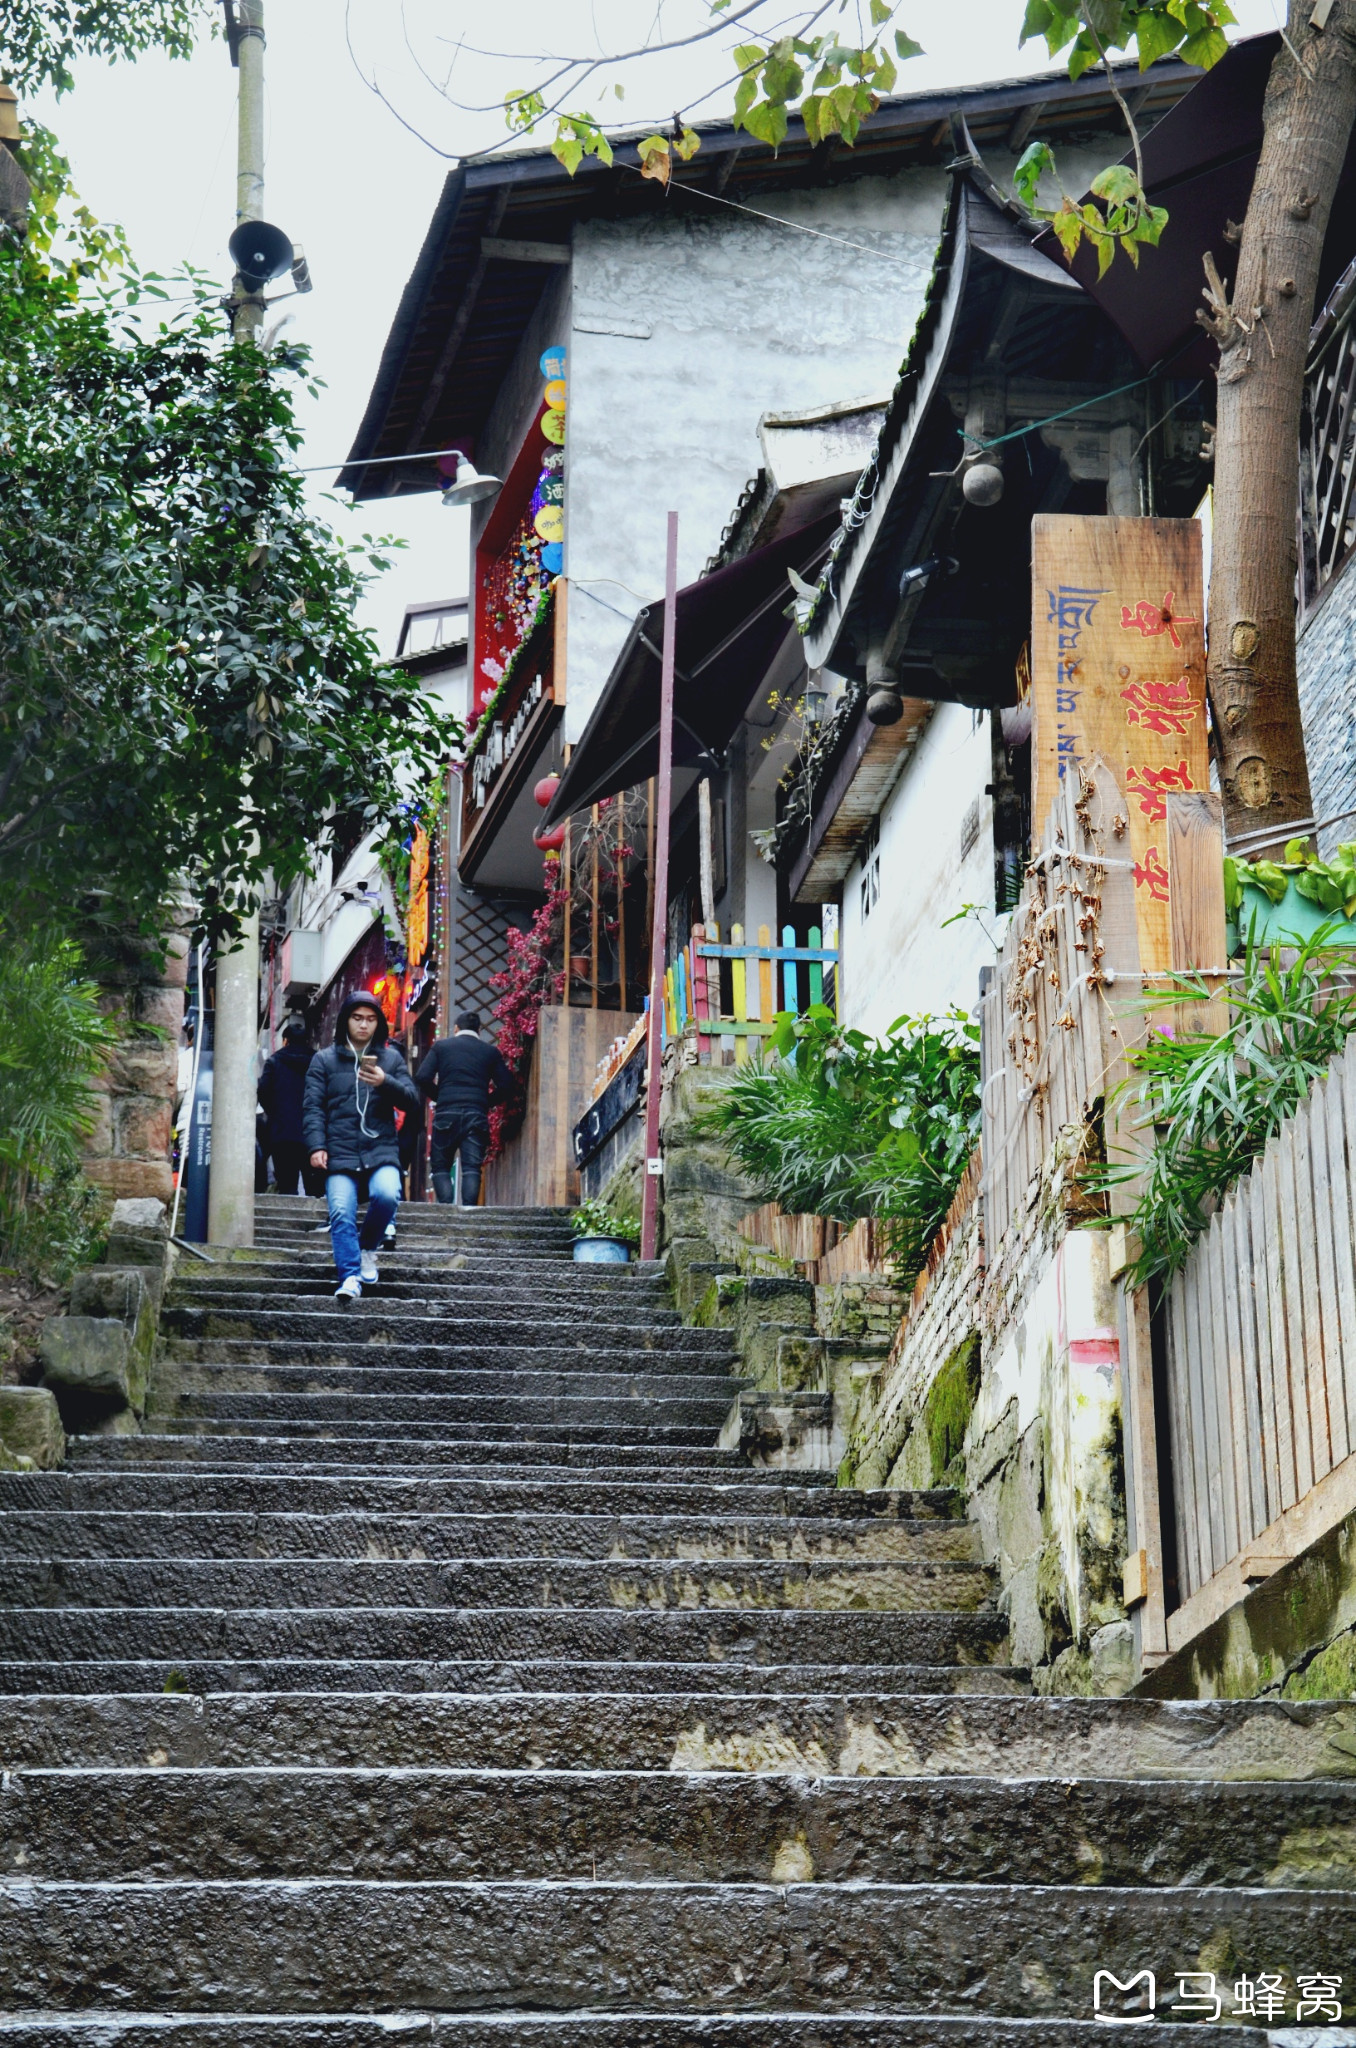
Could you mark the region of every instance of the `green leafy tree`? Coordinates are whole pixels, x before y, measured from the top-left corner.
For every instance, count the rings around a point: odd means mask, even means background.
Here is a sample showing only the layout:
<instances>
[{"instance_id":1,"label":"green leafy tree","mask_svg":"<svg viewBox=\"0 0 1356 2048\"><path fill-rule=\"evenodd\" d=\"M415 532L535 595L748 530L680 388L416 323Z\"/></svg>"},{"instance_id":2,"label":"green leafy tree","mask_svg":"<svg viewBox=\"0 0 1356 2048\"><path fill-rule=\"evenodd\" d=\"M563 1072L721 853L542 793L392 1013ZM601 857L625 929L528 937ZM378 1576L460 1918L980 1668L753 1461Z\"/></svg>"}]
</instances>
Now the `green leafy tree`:
<instances>
[{"instance_id":1,"label":"green leafy tree","mask_svg":"<svg viewBox=\"0 0 1356 2048\"><path fill-rule=\"evenodd\" d=\"M0 15L0 74L21 94L49 85L62 94L73 84L70 66L82 54L102 58L134 57L156 47L176 57L187 57L200 30L214 19L217 10L211 0L6 0Z\"/></svg>"},{"instance_id":2,"label":"green leafy tree","mask_svg":"<svg viewBox=\"0 0 1356 2048\"><path fill-rule=\"evenodd\" d=\"M40 920L73 905L154 930L165 896L187 881L202 902L208 931L223 933L267 869L285 880L305 870L329 817L395 821L407 789L426 785L463 733L402 672L380 663L372 638L353 622L366 575L387 562L371 543L343 546L306 506L293 397L307 376L304 350L228 341L207 282L189 277L177 285L188 301L175 307L164 282L139 277L109 240L80 219L66 241L49 206L27 238L6 231L0 246L0 886L10 907ZM40 183L55 161L49 149L32 164Z\"/></svg>"}]
</instances>

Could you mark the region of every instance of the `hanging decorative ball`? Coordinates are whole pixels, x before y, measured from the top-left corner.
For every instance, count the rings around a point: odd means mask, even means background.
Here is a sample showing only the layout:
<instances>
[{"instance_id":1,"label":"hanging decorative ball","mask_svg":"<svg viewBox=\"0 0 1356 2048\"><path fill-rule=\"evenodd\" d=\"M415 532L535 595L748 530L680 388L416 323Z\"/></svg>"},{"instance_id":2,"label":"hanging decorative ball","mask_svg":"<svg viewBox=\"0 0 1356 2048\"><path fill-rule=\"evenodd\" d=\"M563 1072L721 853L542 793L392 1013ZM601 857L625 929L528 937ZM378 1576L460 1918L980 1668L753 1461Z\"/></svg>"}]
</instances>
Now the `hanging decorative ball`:
<instances>
[{"instance_id":1,"label":"hanging decorative ball","mask_svg":"<svg viewBox=\"0 0 1356 2048\"><path fill-rule=\"evenodd\" d=\"M563 846L566 835L566 825L562 823L548 830L539 830L533 834L533 843L544 852L559 851Z\"/></svg>"},{"instance_id":2,"label":"hanging decorative ball","mask_svg":"<svg viewBox=\"0 0 1356 2048\"><path fill-rule=\"evenodd\" d=\"M533 792L536 803L544 809L549 806L559 785L560 778L557 774L551 773L541 778L536 784Z\"/></svg>"},{"instance_id":3,"label":"hanging decorative ball","mask_svg":"<svg viewBox=\"0 0 1356 2048\"><path fill-rule=\"evenodd\" d=\"M1003 496L1004 478L1002 468L991 462L977 462L965 470L962 479L962 491L967 502L978 507L989 507L999 502Z\"/></svg>"}]
</instances>

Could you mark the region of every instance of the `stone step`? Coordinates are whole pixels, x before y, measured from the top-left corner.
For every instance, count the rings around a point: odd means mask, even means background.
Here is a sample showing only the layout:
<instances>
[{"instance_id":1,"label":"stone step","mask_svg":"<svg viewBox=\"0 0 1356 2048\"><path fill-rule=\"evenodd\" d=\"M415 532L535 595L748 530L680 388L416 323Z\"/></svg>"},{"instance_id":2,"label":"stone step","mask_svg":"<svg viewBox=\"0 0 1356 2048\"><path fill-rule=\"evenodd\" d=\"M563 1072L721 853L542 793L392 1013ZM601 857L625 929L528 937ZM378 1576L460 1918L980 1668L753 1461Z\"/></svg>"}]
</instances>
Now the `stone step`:
<instances>
[{"instance_id":1,"label":"stone step","mask_svg":"<svg viewBox=\"0 0 1356 2048\"><path fill-rule=\"evenodd\" d=\"M576 1362L585 1370L637 1374L651 1373L666 1356L672 1356L685 1371L708 1370L715 1378L732 1376L738 1364L733 1349L688 1350L633 1343L600 1346L595 1350L573 1344L497 1346L490 1342L412 1342L399 1345L395 1357L400 1364L425 1370L454 1369L481 1371L488 1375L536 1370L559 1371ZM308 1342L293 1338L166 1338L161 1355L173 1362L219 1364L289 1364L380 1369L390 1356L389 1335L375 1319L370 1329L358 1316L341 1319L342 1329L332 1340Z\"/></svg>"},{"instance_id":2,"label":"stone step","mask_svg":"<svg viewBox=\"0 0 1356 2048\"><path fill-rule=\"evenodd\" d=\"M344 1606L323 1608L73 1607L0 1610L0 1659L15 1661L241 1659L578 1661L721 1662L743 1665L822 1663L844 1666L1000 1662L1006 1645L1006 1621L993 1613L736 1609L701 1609L378 1607Z\"/></svg>"},{"instance_id":3,"label":"stone step","mask_svg":"<svg viewBox=\"0 0 1356 2048\"><path fill-rule=\"evenodd\" d=\"M850 1525L925 1522L960 1526L961 1497L954 1492L862 1491L835 1488L829 1475L751 1469L694 1477L669 1472L659 1484L633 1477L600 1481L592 1472L555 1479L516 1474L504 1480L472 1470L460 1475L284 1472L173 1472L153 1466L0 1475L0 1510L14 1514L86 1512L212 1512L404 1515L562 1514L574 1516L672 1514L687 1516L825 1518Z\"/></svg>"},{"instance_id":4,"label":"stone step","mask_svg":"<svg viewBox=\"0 0 1356 2048\"><path fill-rule=\"evenodd\" d=\"M385 2009L563 2008L575 2012L684 2008L713 2014L873 2010L1043 2019L1090 2015L1094 1975L1109 1970L1124 1980L1156 1964L1168 2012L1176 1990L1172 1973L1225 1946L1230 1974L1349 1973L1356 1946L1356 1890L1136 1888L799 1883L727 1885L574 1881L555 1883L280 1881L43 1884L11 1879L0 1890L0 1935L10 2012L175 2005L243 2012L351 2012L371 2003L375 1986Z\"/></svg>"},{"instance_id":5,"label":"stone step","mask_svg":"<svg viewBox=\"0 0 1356 2048\"><path fill-rule=\"evenodd\" d=\"M477 1693L497 1696L501 1721L512 1726L520 1698L542 1693L569 1699L598 1694L619 1696L823 1694L844 1682L840 1663L755 1664L640 1660L587 1661L565 1655L530 1659L163 1656L154 1657L0 1660L0 1696L47 1695L62 1705L76 1698L102 1713L124 1697L146 1695L156 1702L183 1694L191 1705L205 1696L287 1695L323 1701L339 1695L361 1704L374 1694L384 1699ZM856 1664L850 1673L854 1687L880 1697L902 1694L1020 1698L1030 1694L1029 1672L1006 1664Z\"/></svg>"},{"instance_id":6,"label":"stone step","mask_svg":"<svg viewBox=\"0 0 1356 2048\"><path fill-rule=\"evenodd\" d=\"M643 1316L607 1313L564 1319L546 1314L510 1314L504 1305L497 1315L442 1314L432 1302L415 1314L405 1302L383 1301L374 1293L349 1306L335 1306L332 1298L322 1307L298 1309L270 1306L254 1315L171 1304L166 1309L161 1328L165 1338L262 1339L272 1344L295 1341L304 1345L373 1342L400 1348L438 1344L453 1349L484 1348L489 1341L498 1355L523 1350L590 1357L609 1352L662 1351L671 1356L730 1356L733 1347L726 1331L667 1326L647 1328Z\"/></svg>"},{"instance_id":7,"label":"stone step","mask_svg":"<svg viewBox=\"0 0 1356 2048\"><path fill-rule=\"evenodd\" d=\"M309 1558L424 1559L527 1558L712 1560L842 1558L980 1562L978 1532L972 1524L940 1521L858 1521L763 1516L759 1517L595 1514L296 1514L133 1512L66 1512L12 1514L0 1523L0 1564L9 1559L226 1558Z\"/></svg>"},{"instance_id":8,"label":"stone step","mask_svg":"<svg viewBox=\"0 0 1356 2048\"><path fill-rule=\"evenodd\" d=\"M435 1477L440 1468L499 1468L515 1474L525 1466L550 1471L638 1476L714 1478L723 1473L750 1474L737 1452L642 1441L635 1443L549 1437L539 1441L468 1434L456 1440L419 1439L410 1432L384 1437L355 1431L351 1434L333 1431L322 1438L302 1431L235 1435L163 1432L71 1438L71 1452L82 1466L143 1465L163 1460L189 1468L211 1464L225 1469L235 1462L269 1468L314 1464L336 1470L347 1464L403 1467Z\"/></svg>"},{"instance_id":9,"label":"stone step","mask_svg":"<svg viewBox=\"0 0 1356 2048\"><path fill-rule=\"evenodd\" d=\"M156 1415L149 1419L160 1434L196 1442L226 1439L265 1443L275 1429L290 1438L322 1444L389 1440L388 1432L396 1429L408 1455L445 1449L451 1441L471 1455L477 1445L490 1444L507 1458L516 1446L540 1453L543 1447L588 1446L600 1452L613 1448L623 1458L629 1450L658 1457L690 1451L703 1459L716 1443L719 1422L728 1409L718 1405L716 1417L682 1422L615 1419L621 1404L582 1414L567 1403L561 1420L542 1415L542 1408L557 1404L534 1404L534 1412L476 1420L456 1413L441 1418L435 1409L418 1420L378 1415L309 1419L303 1416L274 1416L265 1408L265 1397L255 1397L256 1409L237 1416Z\"/></svg>"},{"instance_id":10,"label":"stone step","mask_svg":"<svg viewBox=\"0 0 1356 2048\"><path fill-rule=\"evenodd\" d=\"M681 1430L681 1440L713 1444L738 1390L738 1383L717 1384L701 1393L634 1390L597 1395L584 1391L546 1391L540 1394L446 1391L421 1393L327 1390L284 1392L186 1390L171 1410L155 1416L156 1425L172 1430L205 1425L257 1425L264 1430L324 1427L331 1423L356 1424L388 1434L391 1428L411 1423L440 1437L530 1431L536 1436L542 1427L597 1434L615 1424L627 1430L623 1441L638 1441L635 1431L654 1432L658 1442L673 1441L672 1430Z\"/></svg>"},{"instance_id":11,"label":"stone step","mask_svg":"<svg viewBox=\"0 0 1356 2048\"><path fill-rule=\"evenodd\" d=\"M1088 2048L1107 2039L1105 2027L1090 2021L1014 2020L884 2014L810 2015L774 2010L752 2018L675 2016L673 2011L623 2014L514 2013L501 2010L464 2014L355 2014L332 2017L169 2016L110 2013L47 2015L37 2021L0 2015L1 2048L379 2048L539 2048L953 2048ZM1154 2048L1201 2048L1198 2027L1168 2023L1155 2026ZM1288 2040L1243 2023L1230 2029L1229 2048L1265 2048ZM1354 2048L1356 2029L1328 2028L1320 2038L1332 2048Z\"/></svg>"},{"instance_id":12,"label":"stone step","mask_svg":"<svg viewBox=\"0 0 1356 2048\"><path fill-rule=\"evenodd\" d=\"M102 1881L312 1879L671 1882L1114 1887L1228 1886L1232 1897L1242 1888L1352 1890L1356 1783L1164 1784L1131 1780L846 1777L589 1769L177 1767L155 1764L132 1769L10 1769L0 1783L0 1867L28 1882L80 1881L96 1868ZM1356 1937L1356 1895L1348 1901L1349 1925Z\"/></svg>"},{"instance_id":13,"label":"stone step","mask_svg":"<svg viewBox=\"0 0 1356 2048\"><path fill-rule=\"evenodd\" d=\"M585 1288L541 1277L526 1285L512 1286L454 1273L438 1273L419 1280L388 1264L377 1284L367 1287L358 1308L365 1313L375 1304L395 1304L413 1315L431 1306L446 1314L534 1313L539 1317L576 1314L583 1309L610 1315L634 1315L653 1328L684 1329L665 1283L591 1283ZM286 1267L244 1269L235 1280L179 1273L166 1297L166 1308L248 1314L289 1307L304 1311L327 1307L333 1300L334 1270L302 1277L290 1276Z\"/></svg>"},{"instance_id":14,"label":"stone step","mask_svg":"<svg viewBox=\"0 0 1356 2048\"><path fill-rule=\"evenodd\" d=\"M951 1615L978 1611L992 1599L993 1576L987 1565L951 1560L879 1560L856 1557L798 1560L511 1559L466 1557L424 1560L277 1558L7 1559L4 1566L5 1620L29 1609L186 1608L531 1609L624 1609L659 1613L690 1610L934 1613Z\"/></svg>"},{"instance_id":15,"label":"stone step","mask_svg":"<svg viewBox=\"0 0 1356 2048\"><path fill-rule=\"evenodd\" d=\"M690 1673L691 1691L517 1692L507 1713L502 1689L485 1693L161 1694L158 1676L153 1696L0 1698L0 1769L178 1767L425 1767L780 1773L806 1777L1046 1780L1143 1780L1211 1786L1322 1779L1356 1792L1356 1710L1350 1702L1300 1703L1262 1700L1193 1702L959 1695L949 1688L955 1672L891 1671L888 1690L850 1693L773 1689L803 1682L804 1672L741 1673L701 1666ZM753 1676L759 1690L716 1688L716 1682ZM945 1692L902 1691L905 1680L916 1685L948 1680ZM1004 1667L980 1667L972 1677L1006 1677Z\"/></svg>"},{"instance_id":16,"label":"stone step","mask_svg":"<svg viewBox=\"0 0 1356 2048\"><path fill-rule=\"evenodd\" d=\"M372 1398L427 1394L520 1397L588 1396L595 1399L670 1398L682 1396L712 1399L714 1389L746 1385L747 1381L723 1379L684 1360L676 1360L672 1370L664 1370L654 1360L643 1374L595 1372L582 1366L553 1371L487 1373L456 1368L410 1368L383 1362L375 1372L371 1364L338 1367L277 1364L199 1363L179 1366L171 1377L177 1394L214 1395L245 1392L268 1396L346 1392Z\"/></svg>"}]
</instances>

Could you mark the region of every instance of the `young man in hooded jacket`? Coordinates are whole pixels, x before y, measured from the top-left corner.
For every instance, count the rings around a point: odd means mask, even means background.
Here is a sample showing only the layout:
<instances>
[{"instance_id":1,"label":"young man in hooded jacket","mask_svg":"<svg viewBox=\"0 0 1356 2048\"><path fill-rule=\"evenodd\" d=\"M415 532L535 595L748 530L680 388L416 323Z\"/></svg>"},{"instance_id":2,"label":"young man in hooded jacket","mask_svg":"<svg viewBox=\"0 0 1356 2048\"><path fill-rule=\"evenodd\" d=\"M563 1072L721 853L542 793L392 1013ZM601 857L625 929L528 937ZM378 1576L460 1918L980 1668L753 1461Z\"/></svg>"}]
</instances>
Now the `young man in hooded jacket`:
<instances>
[{"instance_id":1,"label":"young man in hooded jacket","mask_svg":"<svg viewBox=\"0 0 1356 2048\"><path fill-rule=\"evenodd\" d=\"M419 1112L420 1096L401 1055L387 1044L387 1023L375 997L361 991L345 1000L338 1015L334 1045L316 1054L308 1069L303 1112L304 1139L312 1168L325 1173L331 1236L339 1282L335 1297L346 1304L360 1297L364 1286L379 1278L376 1251L402 1195L395 1111ZM368 1204L360 1236L357 1226L357 1206L364 1196Z\"/></svg>"}]
</instances>

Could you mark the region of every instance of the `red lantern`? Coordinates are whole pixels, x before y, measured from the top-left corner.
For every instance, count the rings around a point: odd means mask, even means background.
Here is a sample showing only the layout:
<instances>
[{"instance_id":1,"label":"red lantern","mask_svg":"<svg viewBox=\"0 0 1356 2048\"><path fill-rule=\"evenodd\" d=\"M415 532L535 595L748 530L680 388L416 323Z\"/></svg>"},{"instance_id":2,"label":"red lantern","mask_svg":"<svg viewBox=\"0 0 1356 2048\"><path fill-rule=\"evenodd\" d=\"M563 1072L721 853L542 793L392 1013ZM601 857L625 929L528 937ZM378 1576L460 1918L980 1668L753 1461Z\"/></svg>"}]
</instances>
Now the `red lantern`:
<instances>
[{"instance_id":1,"label":"red lantern","mask_svg":"<svg viewBox=\"0 0 1356 2048\"><path fill-rule=\"evenodd\" d=\"M560 777L554 773L543 777L536 783L533 794L536 802L543 810L549 806L559 785Z\"/></svg>"},{"instance_id":2,"label":"red lantern","mask_svg":"<svg viewBox=\"0 0 1356 2048\"><path fill-rule=\"evenodd\" d=\"M566 835L566 826L562 823L548 830L541 830L533 834L533 843L544 852L559 851L563 846Z\"/></svg>"}]
</instances>

